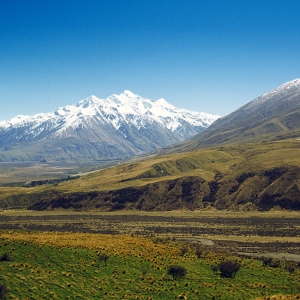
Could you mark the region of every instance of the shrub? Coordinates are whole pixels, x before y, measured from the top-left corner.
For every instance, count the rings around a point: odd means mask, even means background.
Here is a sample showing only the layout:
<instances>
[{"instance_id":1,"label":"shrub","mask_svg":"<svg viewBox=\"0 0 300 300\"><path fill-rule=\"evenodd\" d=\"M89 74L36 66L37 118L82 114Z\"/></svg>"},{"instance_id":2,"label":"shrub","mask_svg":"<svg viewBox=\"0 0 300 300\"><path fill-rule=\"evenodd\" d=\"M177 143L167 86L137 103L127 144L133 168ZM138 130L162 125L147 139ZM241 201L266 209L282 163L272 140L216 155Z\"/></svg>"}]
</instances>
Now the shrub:
<instances>
[{"instance_id":1,"label":"shrub","mask_svg":"<svg viewBox=\"0 0 300 300\"><path fill-rule=\"evenodd\" d=\"M1 284L0 285L0 299L6 299L9 289L5 286L7 285Z\"/></svg>"},{"instance_id":2,"label":"shrub","mask_svg":"<svg viewBox=\"0 0 300 300\"><path fill-rule=\"evenodd\" d=\"M285 270L287 270L291 275L294 271L295 273L296 268L296 264L292 262L286 262L285 265Z\"/></svg>"},{"instance_id":3,"label":"shrub","mask_svg":"<svg viewBox=\"0 0 300 300\"><path fill-rule=\"evenodd\" d=\"M265 266L269 265L272 261L272 258L268 257L263 257L262 260L262 265Z\"/></svg>"},{"instance_id":4,"label":"shrub","mask_svg":"<svg viewBox=\"0 0 300 300\"><path fill-rule=\"evenodd\" d=\"M1 255L0 260L1 261L11 261L11 259L8 253L5 253Z\"/></svg>"},{"instance_id":5,"label":"shrub","mask_svg":"<svg viewBox=\"0 0 300 300\"><path fill-rule=\"evenodd\" d=\"M280 266L280 261L269 257L264 257L262 260L262 262L263 266L267 266L275 268L279 268Z\"/></svg>"},{"instance_id":6,"label":"shrub","mask_svg":"<svg viewBox=\"0 0 300 300\"><path fill-rule=\"evenodd\" d=\"M240 264L238 262L234 262L229 260L228 261L224 261L220 262L219 266L218 267L221 273L221 277L230 278L234 278L237 272L240 268Z\"/></svg>"},{"instance_id":7,"label":"shrub","mask_svg":"<svg viewBox=\"0 0 300 300\"><path fill-rule=\"evenodd\" d=\"M107 263L108 259L109 259L109 255L104 253L98 255L100 263L102 261L103 261L106 267Z\"/></svg>"},{"instance_id":8,"label":"shrub","mask_svg":"<svg viewBox=\"0 0 300 300\"><path fill-rule=\"evenodd\" d=\"M173 265L168 268L168 274L172 276L174 280L175 279L181 278L185 277L185 276L187 272L186 268L182 266L177 265Z\"/></svg>"}]
</instances>

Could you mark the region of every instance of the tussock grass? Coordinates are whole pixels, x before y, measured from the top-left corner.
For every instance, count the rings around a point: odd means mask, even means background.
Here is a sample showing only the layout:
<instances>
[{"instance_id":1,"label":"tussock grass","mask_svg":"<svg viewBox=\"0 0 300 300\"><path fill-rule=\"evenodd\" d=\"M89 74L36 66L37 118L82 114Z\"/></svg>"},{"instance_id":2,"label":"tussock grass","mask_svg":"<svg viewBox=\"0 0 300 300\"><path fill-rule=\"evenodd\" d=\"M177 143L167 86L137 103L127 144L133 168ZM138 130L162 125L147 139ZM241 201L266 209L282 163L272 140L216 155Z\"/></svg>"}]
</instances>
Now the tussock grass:
<instances>
[{"instance_id":1,"label":"tussock grass","mask_svg":"<svg viewBox=\"0 0 300 300\"><path fill-rule=\"evenodd\" d=\"M282 294L283 295L295 294L300 288L298 268L292 275L282 268L276 269L268 267L262 268L261 261L252 259L240 259L223 253L206 252L204 257L198 258L193 251L187 252L184 256L180 255L179 246L173 242L167 244L155 243L151 239L125 236L120 235L116 236L109 235L45 232L2 231L0 235L0 252L9 252L13 261L0 263L0 281L9 287L9 296L14 299L163 299L213 299L252 299ZM236 260L242 265L234 279L222 278L211 270L212 266L218 264L226 258ZM181 265L187 270L185 279L174 279L168 275L168 268L172 265ZM99 262L98 258L99 252L108 252L110 256L106 266Z\"/></svg>"}]
</instances>

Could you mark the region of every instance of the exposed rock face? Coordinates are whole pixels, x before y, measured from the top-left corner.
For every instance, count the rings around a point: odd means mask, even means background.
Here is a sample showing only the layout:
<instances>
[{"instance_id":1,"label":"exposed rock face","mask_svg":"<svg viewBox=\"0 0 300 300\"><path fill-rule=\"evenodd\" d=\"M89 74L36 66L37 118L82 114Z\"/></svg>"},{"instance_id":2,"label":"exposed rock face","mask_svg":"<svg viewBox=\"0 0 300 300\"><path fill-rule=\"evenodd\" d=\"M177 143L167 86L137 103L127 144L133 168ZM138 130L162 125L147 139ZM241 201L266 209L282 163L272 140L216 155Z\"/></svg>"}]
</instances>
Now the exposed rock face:
<instances>
[{"instance_id":1,"label":"exposed rock face","mask_svg":"<svg viewBox=\"0 0 300 300\"><path fill-rule=\"evenodd\" d=\"M217 209L242 210L260 210L265 211L276 207L281 209L300 210L300 191L299 187L295 182L300 182L300 168L295 166L288 167L276 167L267 170L240 174L234 178L229 178L219 173L216 174L215 179L209 182L198 176L188 176L170 180L164 180L143 186L135 187L127 187L122 189L111 191L99 191L80 193L64 193L57 191L50 191L38 194L12 196L5 201L8 203L12 201L16 203L23 203L27 208L35 210L69 209L74 210L86 210L95 209L103 211L129 210L159 211L184 209L193 210L202 209L208 207L213 207Z\"/></svg>"}]
</instances>

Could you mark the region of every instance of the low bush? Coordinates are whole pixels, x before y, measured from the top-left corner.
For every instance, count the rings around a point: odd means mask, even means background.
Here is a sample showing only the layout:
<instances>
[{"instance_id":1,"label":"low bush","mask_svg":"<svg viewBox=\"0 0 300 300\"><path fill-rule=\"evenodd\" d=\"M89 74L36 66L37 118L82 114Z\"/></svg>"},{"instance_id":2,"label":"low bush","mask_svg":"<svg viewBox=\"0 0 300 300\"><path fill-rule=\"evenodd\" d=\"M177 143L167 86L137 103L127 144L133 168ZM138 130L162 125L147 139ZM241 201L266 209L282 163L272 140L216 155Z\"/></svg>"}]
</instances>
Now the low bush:
<instances>
[{"instance_id":1,"label":"low bush","mask_svg":"<svg viewBox=\"0 0 300 300\"><path fill-rule=\"evenodd\" d=\"M234 278L237 272L240 268L240 264L237 262L232 261L229 260L220 262L218 269L219 267L221 277L230 278Z\"/></svg>"},{"instance_id":2,"label":"low bush","mask_svg":"<svg viewBox=\"0 0 300 300\"><path fill-rule=\"evenodd\" d=\"M276 259L274 259L270 257L264 257L263 259L262 257L262 262L263 266L267 266L275 268L279 268L280 266L280 261Z\"/></svg>"},{"instance_id":3,"label":"low bush","mask_svg":"<svg viewBox=\"0 0 300 300\"><path fill-rule=\"evenodd\" d=\"M106 267L107 263L108 259L109 259L109 255L104 253L100 253L98 257L100 262L103 261Z\"/></svg>"},{"instance_id":4,"label":"low bush","mask_svg":"<svg viewBox=\"0 0 300 300\"><path fill-rule=\"evenodd\" d=\"M8 253L6 251L5 253L1 255L0 260L1 261L11 261L11 259Z\"/></svg>"},{"instance_id":5,"label":"low bush","mask_svg":"<svg viewBox=\"0 0 300 300\"><path fill-rule=\"evenodd\" d=\"M203 249L199 246L197 246L195 250L195 255L196 253L197 258L201 258L201 257L203 254Z\"/></svg>"},{"instance_id":6,"label":"low bush","mask_svg":"<svg viewBox=\"0 0 300 300\"><path fill-rule=\"evenodd\" d=\"M297 266L296 263L290 261L286 261L288 262L285 262L285 267L284 265L285 270L287 270L291 275L294 271L295 272Z\"/></svg>"},{"instance_id":7,"label":"low bush","mask_svg":"<svg viewBox=\"0 0 300 300\"><path fill-rule=\"evenodd\" d=\"M187 272L186 268L182 266L177 265L173 265L168 268L168 274L172 276L174 278L172 279L177 279L185 277Z\"/></svg>"}]
</instances>

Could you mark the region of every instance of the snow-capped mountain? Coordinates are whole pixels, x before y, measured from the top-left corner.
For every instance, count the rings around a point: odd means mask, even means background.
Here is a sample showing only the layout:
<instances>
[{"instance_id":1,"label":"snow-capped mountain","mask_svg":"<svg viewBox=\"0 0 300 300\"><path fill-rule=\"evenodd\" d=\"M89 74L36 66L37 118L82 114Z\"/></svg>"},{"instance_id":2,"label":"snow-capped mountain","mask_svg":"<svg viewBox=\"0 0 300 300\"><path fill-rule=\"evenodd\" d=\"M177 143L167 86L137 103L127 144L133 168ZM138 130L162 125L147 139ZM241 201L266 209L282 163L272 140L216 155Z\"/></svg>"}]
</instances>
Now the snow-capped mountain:
<instances>
[{"instance_id":1,"label":"snow-capped mountain","mask_svg":"<svg viewBox=\"0 0 300 300\"><path fill-rule=\"evenodd\" d=\"M190 151L200 147L208 147L225 144L277 140L291 138L300 138L300 79L295 79L284 84L258 97L239 108L233 112L217 120L214 124L204 131L196 135L190 139L172 147L172 151Z\"/></svg>"},{"instance_id":2,"label":"snow-capped mountain","mask_svg":"<svg viewBox=\"0 0 300 300\"><path fill-rule=\"evenodd\" d=\"M113 95L105 99L100 99L92 95L76 104L58 108L55 112L37 114L33 116L18 116L8 121L0 121L0 160L4 161L9 160L65 160L85 158L94 159L119 159L141 154L182 141L200 132L214 122L219 116L196 112L174 107L163 99L155 101L143 98L129 91L125 91L119 95Z\"/></svg>"}]
</instances>

